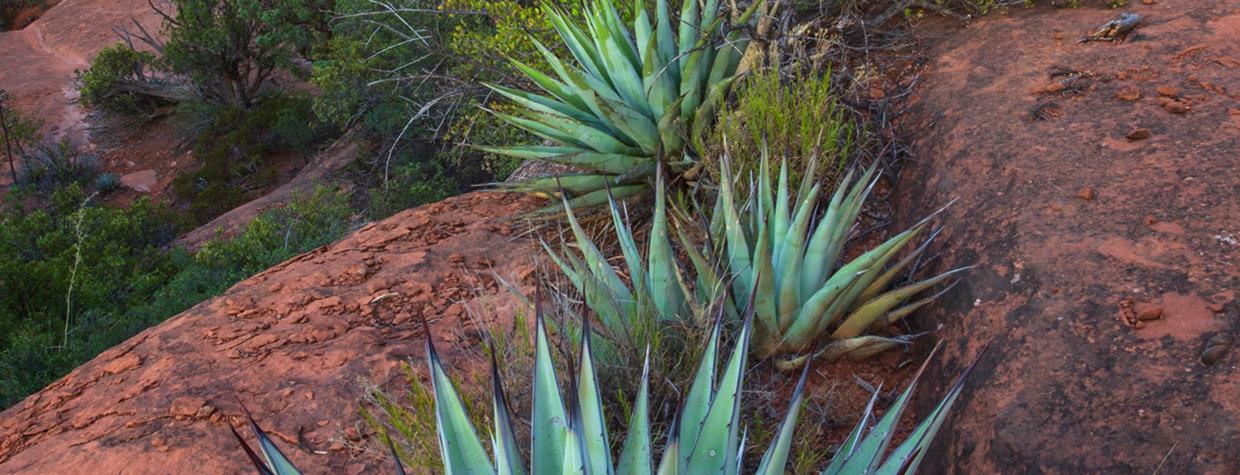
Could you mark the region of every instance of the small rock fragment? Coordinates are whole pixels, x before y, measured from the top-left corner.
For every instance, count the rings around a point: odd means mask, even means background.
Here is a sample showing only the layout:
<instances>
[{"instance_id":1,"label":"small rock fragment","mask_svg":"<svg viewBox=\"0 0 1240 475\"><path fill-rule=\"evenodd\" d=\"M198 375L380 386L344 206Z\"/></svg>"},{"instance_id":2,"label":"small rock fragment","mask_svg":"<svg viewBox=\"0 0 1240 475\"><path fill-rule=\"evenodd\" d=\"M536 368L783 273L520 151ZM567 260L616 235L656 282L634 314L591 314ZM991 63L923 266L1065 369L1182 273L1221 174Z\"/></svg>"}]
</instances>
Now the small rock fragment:
<instances>
[{"instance_id":1,"label":"small rock fragment","mask_svg":"<svg viewBox=\"0 0 1240 475\"><path fill-rule=\"evenodd\" d=\"M1076 195L1076 197L1086 201L1092 201L1096 196L1096 194L1092 187L1087 186L1080 189Z\"/></svg>"},{"instance_id":2,"label":"small rock fragment","mask_svg":"<svg viewBox=\"0 0 1240 475\"><path fill-rule=\"evenodd\" d=\"M1126 138L1133 141L1138 140L1142 140L1151 137L1151 130L1144 128L1136 128L1126 133Z\"/></svg>"},{"instance_id":3,"label":"small rock fragment","mask_svg":"<svg viewBox=\"0 0 1240 475\"><path fill-rule=\"evenodd\" d=\"M1163 307L1158 304L1141 302L1135 305L1136 317L1138 321L1149 321L1156 320L1162 317L1163 313Z\"/></svg>"},{"instance_id":4,"label":"small rock fragment","mask_svg":"<svg viewBox=\"0 0 1240 475\"><path fill-rule=\"evenodd\" d=\"M1201 362L1208 366L1217 363L1230 349L1233 344L1234 340L1230 334L1225 333L1221 333L1211 338L1207 343L1206 348L1202 353L1200 357Z\"/></svg>"},{"instance_id":5,"label":"small rock fragment","mask_svg":"<svg viewBox=\"0 0 1240 475\"><path fill-rule=\"evenodd\" d=\"M1164 97L1175 98L1180 96L1180 91L1176 88L1169 86L1164 85L1156 87L1156 91L1158 95Z\"/></svg>"},{"instance_id":6,"label":"small rock fragment","mask_svg":"<svg viewBox=\"0 0 1240 475\"><path fill-rule=\"evenodd\" d=\"M1142 96L1140 90L1135 86L1129 86L1124 88L1117 92L1116 97L1121 100L1130 102L1139 100Z\"/></svg>"},{"instance_id":7,"label":"small rock fragment","mask_svg":"<svg viewBox=\"0 0 1240 475\"><path fill-rule=\"evenodd\" d=\"M1167 97L1160 97L1159 101L1166 111L1179 115L1187 113L1190 109L1189 105L1181 101Z\"/></svg>"}]
</instances>

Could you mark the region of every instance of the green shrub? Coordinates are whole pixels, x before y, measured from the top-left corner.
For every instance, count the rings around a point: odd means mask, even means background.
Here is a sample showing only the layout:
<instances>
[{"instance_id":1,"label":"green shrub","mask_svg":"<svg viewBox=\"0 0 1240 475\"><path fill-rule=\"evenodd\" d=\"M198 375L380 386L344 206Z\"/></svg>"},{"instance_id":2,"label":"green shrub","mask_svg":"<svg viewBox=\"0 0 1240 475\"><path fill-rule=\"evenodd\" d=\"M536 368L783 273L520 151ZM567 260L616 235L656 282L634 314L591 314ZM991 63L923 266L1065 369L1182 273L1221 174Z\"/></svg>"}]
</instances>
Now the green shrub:
<instances>
[{"instance_id":1,"label":"green shrub","mask_svg":"<svg viewBox=\"0 0 1240 475\"><path fill-rule=\"evenodd\" d=\"M154 55L148 52L137 51L120 42L100 50L88 69L77 73L81 101L86 105L124 113L133 113L154 105L150 96L142 95L132 90L126 90L126 86L145 81L147 68L156 65L157 59Z\"/></svg>"},{"instance_id":2,"label":"green shrub","mask_svg":"<svg viewBox=\"0 0 1240 475\"><path fill-rule=\"evenodd\" d=\"M367 214L370 219L377 220L385 218L403 210L416 206L441 200L462 191L457 181L448 175L438 163L418 161L405 155L391 167L387 183L378 182L367 190Z\"/></svg>"},{"instance_id":3,"label":"green shrub","mask_svg":"<svg viewBox=\"0 0 1240 475\"><path fill-rule=\"evenodd\" d=\"M182 119L190 123L189 127L200 131L194 148L195 156L200 165L197 170L177 177L173 180L173 188L179 198L190 204L190 213L201 224L254 198L257 192L275 183L277 171L267 157L288 149L309 156L318 143L333 132L333 128L316 120L311 110L311 99L303 93L269 96L249 110L200 102L185 103L180 107Z\"/></svg>"},{"instance_id":4,"label":"green shrub","mask_svg":"<svg viewBox=\"0 0 1240 475\"><path fill-rule=\"evenodd\" d=\"M828 189L832 188L853 151L858 129L831 91L830 74L801 73L788 80L782 79L778 71L762 70L745 79L737 91L735 104L720 111L714 130L707 141L706 170L715 175L715 183L719 182L719 160L726 152L735 171L757 171L764 140L775 157L787 157L791 184L797 186L811 158L817 156L819 164L817 178ZM748 186L740 186L740 191L747 192Z\"/></svg>"},{"instance_id":5,"label":"green shrub","mask_svg":"<svg viewBox=\"0 0 1240 475\"><path fill-rule=\"evenodd\" d=\"M297 72L293 65L294 59L316 41L325 21L324 15L330 4L324 1L291 2L260 0L173 0L175 21L165 21L164 29L167 39L161 62L169 72L189 79L200 92L202 100L218 105L248 110L264 96L264 87L275 71L282 69Z\"/></svg>"},{"instance_id":6,"label":"green shrub","mask_svg":"<svg viewBox=\"0 0 1240 475\"><path fill-rule=\"evenodd\" d=\"M5 382L0 391L0 405L7 406L26 394L12 387L26 388L49 381L44 375L58 376L72 368L56 362L67 357L65 349L58 349L56 358L47 357L48 348L76 345L79 341L77 327L87 316L110 313L144 301L176 270L160 249L175 237L176 214L143 198L123 210L94 205L77 184L71 184L53 194L47 208L29 211L20 206L6 211L0 219L0 351L0 359L10 363L36 360L45 361L46 370L20 364L10 365L0 377Z\"/></svg>"},{"instance_id":7,"label":"green shrub","mask_svg":"<svg viewBox=\"0 0 1240 475\"><path fill-rule=\"evenodd\" d=\"M55 193L46 209L29 211L17 206L0 216L0 408L8 407L112 346L223 291L239 281L288 258L338 239L351 229L352 215L344 195L323 187L311 195L295 197L287 207L263 212L237 237L213 239L194 255L180 249L162 250L176 235L177 214L142 198L125 209L82 204L87 196L76 184ZM72 287L71 307L65 303Z\"/></svg>"},{"instance_id":8,"label":"green shrub","mask_svg":"<svg viewBox=\"0 0 1240 475\"><path fill-rule=\"evenodd\" d=\"M49 192L75 184L92 184L98 172L98 159L95 155L82 152L78 147L68 140L40 142L22 155L22 167L18 174L18 183L32 186L38 191Z\"/></svg>"},{"instance_id":9,"label":"green shrub","mask_svg":"<svg viewBox=\"0 0 1240 475\"><path fill-rule=\"evenodd\" d=\"M17 164L20 157L26 153L27 146L42 139L39 132L42 127L42 123L36 119L27 117L19 111L8 106L7 103L11 98L6 91L0 89L0 152L8 163L8 171L14 183L20 182L17 170Z\"/></svg>"}]
</instances>

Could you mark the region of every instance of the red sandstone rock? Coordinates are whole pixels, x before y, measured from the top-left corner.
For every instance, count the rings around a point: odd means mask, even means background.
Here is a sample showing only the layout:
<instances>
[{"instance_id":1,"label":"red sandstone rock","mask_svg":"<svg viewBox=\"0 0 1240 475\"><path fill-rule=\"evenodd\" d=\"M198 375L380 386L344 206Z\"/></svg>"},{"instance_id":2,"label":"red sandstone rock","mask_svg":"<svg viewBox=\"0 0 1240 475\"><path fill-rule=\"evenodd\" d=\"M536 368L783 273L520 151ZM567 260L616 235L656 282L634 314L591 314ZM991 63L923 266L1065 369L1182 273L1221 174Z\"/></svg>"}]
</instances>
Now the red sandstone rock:
<instances>
[{"instance_id":1,"label":"red sandstone rock","mask_svg":"<svg viewBox=\"0 0 1240 475\"><path fill-rule=\"evenodd\" d=\"M941 217L945 232L934 244L944 266L977 265L924 319L944 325L934 335L944 342L944 354L936 358L923 394L936 394L989 343L989 348L921 471L932 474L1024 474L1235 473L1240 464L1240 351L1206 343L1240 324L1234 295L1227 298L1221 314L1212 313L1210 296L1235 289L1240 271L1240 252L1212 237L1235 224L1240 208L1234 193L1237 177L1236 127L1220 125L1236 102L1222 98L1193 103L1193 114L1174 116L1143 102L1122 102L1103 94L1081 94L1065 105L1058 121L1029 122L1020 119L1030 106L1027 97L992 85L1020 85L1058 65L1091 65L1110 71L1134 71L1129 81L1171 81L1190 72L1203 81L1240 88L1238 70L1209 58L1240 57L1240 14L1232 1L1189 0L1162 3L1156 20L1137 29L1141 40L1086 47L1058 47L1043 38L1048 31L1088 31L1116 15L1108 10L1039 8L979 18L962 31L929 33L947 37L930 50L910 129L923 131L896 190L897 230L914 222L956 197L960 199ZM1173 140L1127 150L1092 146L1137 122ZM1116 319L1116 304L1124 299L1163 303L1163 318L1126 324L1123 310ZM1044 208L1085 187L1105 188L1107 199L1047 216ZM1154 214L1183 228L1181 233L1159 232L1141 224L1144 216ZM1207 52L1173 59L1167 54L1195 44L1210 44ZM994 270L1015 262L1024 263L1020 281ZM993 54L996 38L1021 42L1004 55ZM920 404L923 411L935 401L925 397Z\"/></svg>"},{"instance_id":2,"label":"red sandstone rock","mask_svg":"<svg viewBox=\"0 0 1240 475\"><path fill-rule=\"evenodd\" d=\"M238 399L244 402L295 463L310 473L378 473L391 469L387 454L350 451L367 436L356 409L370 382L393 390L407 385L400 367L408 359L421 360L424 335L420 319L397 316L420 312L437 338L457 341L471 350L480 342L459 332L472 313L485 322L513 316L517 304L509 293L494 286L491 271L524 288L530 283L519 278L532 270L537 247L490 231L499 220L540 207L541 200L515 195L472 193L409 211L367 226L341 241L294 258L241 283L229 291L128 340L0 414L0 473L59 474L63 473L208 474L251 473L251 469L225 424L231 424L247 435ZM425 307L424 295L442 294L457 286L486 290L480 295L458 291L450 315ZM370 304L373 281L397 295ZM489 257L497 264L483 268L470 264L477 257ZM451 255L471 256L462 263L449 263ZM454 353L454 346L443 343L440 352ZM365 263L363 274L351 272Z\"/></svg>"}]
</instances>

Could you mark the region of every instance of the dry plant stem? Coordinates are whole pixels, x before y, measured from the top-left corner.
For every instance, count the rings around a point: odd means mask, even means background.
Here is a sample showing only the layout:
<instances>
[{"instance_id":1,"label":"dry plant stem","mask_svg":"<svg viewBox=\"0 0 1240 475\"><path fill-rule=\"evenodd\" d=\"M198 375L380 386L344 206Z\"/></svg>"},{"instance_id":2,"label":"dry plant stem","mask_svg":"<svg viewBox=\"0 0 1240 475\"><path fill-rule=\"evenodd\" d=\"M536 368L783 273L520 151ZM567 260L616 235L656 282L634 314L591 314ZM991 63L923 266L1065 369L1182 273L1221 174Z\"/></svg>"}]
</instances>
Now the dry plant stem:
<instances>
[{"instance_id":1,"label":"dry plant stem","mask_svg":"<svg viewBox=\"0 0 1240 475\"><path fill-rule=\"evenodd\" d=\"M82 258L81 245L84 238L83 223L85 210L89 203L98 193L97 192L84 199L77 212L78 216L75 225L75 232L76 238L74 263L71 271L68 288L66 294L66 304L65 323L61 349L66 348L72 313L72 296L76 281L76 277Z\"/></svg>"}]
</instances>

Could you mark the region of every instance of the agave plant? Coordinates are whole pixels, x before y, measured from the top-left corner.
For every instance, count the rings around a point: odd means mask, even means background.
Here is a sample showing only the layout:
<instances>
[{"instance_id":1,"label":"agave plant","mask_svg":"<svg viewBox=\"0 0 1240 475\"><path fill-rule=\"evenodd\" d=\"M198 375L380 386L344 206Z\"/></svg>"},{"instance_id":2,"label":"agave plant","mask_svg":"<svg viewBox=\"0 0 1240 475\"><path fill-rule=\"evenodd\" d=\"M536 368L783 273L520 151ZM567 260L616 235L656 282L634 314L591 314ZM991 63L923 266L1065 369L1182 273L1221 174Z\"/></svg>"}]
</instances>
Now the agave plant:
<instances>
[{"instance_id":1,"label":"agave plant","mask_svg":"<svg viewBox=\"0 0 1240 475\"><path fill-rule=\"evenodd\" d=\"M513 190L552 193L567 191L577 196L576 204L603 204L607 198L607 185L616 196L629 197L647 188L660 158L667 158L674 171L687 171L696 161L686 144L703 133L736 78L737 68L749 42L736 27L724 33L721 0L685 0L676 23L671 16L667 0L656 0L654 11L649 11L643 1L636 1L632 31L624 25L613 0L592 0L584 10L584 24L576 23L555 7L544 2L545 14L572 56L572 62L559 57L536 40L532 40L554 72L554 77L513 59L514 65L546 93L537 94L488 83L488 87L522 107L518 115L495 114L504 120L553 144L548 146L482 147L486 151L520 158L560 163L588 171L580 174L523 181L509 186ZM758 1L735 20L739 24L747 24L763 0Z\"/></svg>"},{"instance_id":2,"label":"agave plant","mask_svg":"<svg viewBox=\"0 0 1240 475\"><path fill-rule=\"evenodd\" d=\"M909 303L909 298L946 281L965 267L893 289L887 289L926 249L929 240L902 259L888 266L898 254L928 227L928 218L844 264L839 259L864 202L877 180L875 167L868 168L852 186L853 172L847 174L831 198L823 216L813 223L821 184L804 179L795 194L790 190L786 160L781 164L777 186L772 188L769 155L763 151L756 187L748 202L739 210L733 187L735 182L726 159L721 164L722 183L711 222L711 233L722 242L718 260L731 279L732 295L754 295L756 352L760 356L803 353L818 349L818 355L834 359L846 356L859 360L905 341L866 334L898 321L944 292ZM690 254L699 274L716 272L700 250L690 247ZM810 160L804 177L813 177L817 160ZM805 356L791 361L792 366L805 362ZM832 342L822 348L822 337L828 337Z\"/></svg>"},{"instance_id":3,"label":"agave plant","mask_svg":"<svg viewBox=\"0 0 1240 475\"><path fill-rule=\"evenodd\" d=\"M461 399L428 338L428 360L435 399L439 441L446 474L655 474L738 474L744 467L744 436L739 425L742 391L752 319L747 317L722 372L717 372L722 318L718 320L677 419L670 424L662 454L656 459L652 444L647 375L642 378L632 409L627 435L617 460L613 463L610 440L588 331L584 332L577 373L569 377L567 394L562 394L555 372L540 311L536 326L535 366L532 385L531 460L526 471L499 373L492 360L493 426L489 443L493 459L488 458L485 442L479 439ZM860 421L822 474L913 474L959 393L968 371L960 377L942 401L902 444L887 453L895 430L925 365L880 421L868 430L874 403L873 398ZM789 409L754 473L784 474L803 397L808 365L793 394Z\"/></svg>"},{"instance_id":4,"label":"agave plant","mask_svg":"<svg viewBox=\"0 0 1240 475\"><path fill-rule=\"evenodd\" d=\"M556 252L544 241L543 247L573 285L585 298L587 304L613 338L620 337L643 315L655 315L659 321L705 314L695 311L698 301L685 284L685 279L678 265L670 242L666 192L662 173L657 173L656 178L654 214L644 258L635 240L627 208L612 195L607 195L614 230L623 254L627 275L632 286L625 282L581 226L568 199L562 196L565 214L575 239L580 256L565 244L561 246L563 252Z\"/></svg>"}]
</instances>

